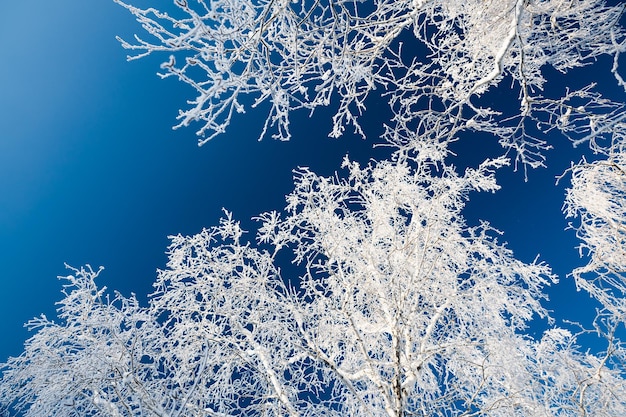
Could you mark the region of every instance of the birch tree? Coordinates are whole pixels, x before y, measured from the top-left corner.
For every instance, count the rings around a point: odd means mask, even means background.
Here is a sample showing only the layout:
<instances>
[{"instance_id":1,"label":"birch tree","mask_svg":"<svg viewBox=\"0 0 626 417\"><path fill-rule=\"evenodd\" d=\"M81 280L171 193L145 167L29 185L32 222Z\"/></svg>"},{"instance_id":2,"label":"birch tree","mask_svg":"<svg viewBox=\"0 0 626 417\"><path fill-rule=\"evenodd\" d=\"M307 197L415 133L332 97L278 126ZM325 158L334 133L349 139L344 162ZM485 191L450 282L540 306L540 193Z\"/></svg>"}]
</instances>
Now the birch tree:
<instances>
[{"instance_id":1,"label":"birch tree","mask_svg":"<svg viewBox=\"0 0 626 417\"><path fill-rule=\"evenodd\" d=\"M578 350L574 333L554 327L538 341L524 334L531 319L549 317L541 304L544 287L555 280L544 263L521 263L498 240L498 232L485 223L467 226L461 213L468 192L497 190L493 171L505 163L504 159L491 160L460 175L452 168L396 155L397 159L362 166L345 159L345 177L322 177L304 168L298 172L285 211L260 214L256 243L246 241L239 225L228 212L219 225L192 236L173 236L166 269L159 271L148 307L118 295L110 299L94 283L97 273L87 268L73 271L56 322L42 318L29 323L36 332L26 345L24 353L6 363L0 389L4 404L29 416L254 416L258 415L321 416L471 416L619 416L626 412L624 369L613 366L614 352L598 356ZM286 252L301 267L286 277L275 263Z\"/></svg>"}]
</instances>

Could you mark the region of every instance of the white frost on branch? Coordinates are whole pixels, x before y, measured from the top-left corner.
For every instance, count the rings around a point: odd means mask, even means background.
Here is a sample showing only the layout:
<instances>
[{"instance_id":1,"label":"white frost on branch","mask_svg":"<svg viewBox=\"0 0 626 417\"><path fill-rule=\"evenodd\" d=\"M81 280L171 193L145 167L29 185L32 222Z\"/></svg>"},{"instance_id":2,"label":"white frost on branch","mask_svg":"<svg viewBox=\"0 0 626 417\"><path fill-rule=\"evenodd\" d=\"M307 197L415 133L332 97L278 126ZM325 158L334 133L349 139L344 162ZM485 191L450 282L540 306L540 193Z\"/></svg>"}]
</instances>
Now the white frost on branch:
<instances>
[{"instance_id":1,"label":"white frost on branch","mask_svg":"<svg viewBox=\"0 0 626 417\"><path fill-rule=\"evenodd\" d=\"M571 225L576 231L581 242L580 253L588 258L587 264L574 270L573 274L578 287L588 292L602 304L617 321L626 322L626 154L624 150L623 138L616 130L614 142L606 156L592 162L582 161L571 168L571 187L568 191L564 207L565 215L577 218Z\"/></svg>"},{"instance_id":2,"label":"white frost on branch","mask_svg":"<svg viewBox=\"0 0 626 417\"><path fill-rule=\"evenodd\" d=\"M114 0L134 14L150 38L136 37L134 41L121 41L123 46L135 53L129 59L162 52L175 57L163 65L163 77L175 76L197 92L188 109L180 112L178 126L197 125L200 145L226 131L236 113L244 113L249 106L269 109L261 134L285 141L291 137L290 119L292 111L303 109L312 112L319 107L337 105L330 136L339 137L351 125L359 135L366 136L358 121L366 111L366 99L374 93L383 94L394 114L383 140L413 149L425 142L447 143L467 128L496 135L504 148L518 153L518 161L527 167L543 165L543 152L548 146L527 131L527 127L537 125L544 131L562 127L549 124L549 114L555 106L566 102L566 96L547 97L539 95L546 83L543 72L548 66L564 73L574 68L589 65L602 55L614 56L614 76L619 81L617 60L625 45L625 33L618 23L623 7L608 7L602 0L567 2L556 0L451 1L447 0L415 1L379 0L363 2L342 1L228 0L176 2L164 12L153 8L143 9ZM512 101L517 95L519 114L510 114L510 104L485 102L481 99L488 87L499 85L501 80L509 80ZM577 124L561 130L575 141ZM599 103L588 96L591 107Z\"/></svg>"},{"instance_id":3,"label":"white frost on branch","mask_svg":"<svg viewBox=\"0 0 626 417\"><path fill-rule=\"evenodd\" d=\"M617 343L605 356L579 352L574 335L562 329L551 329L540 341L524 335L530 319L548 315L541 303L544 287L555 280L545 264L520 262L497 239L499 234L486 223L468 226L461 215L468 192L497 190L493 171L507 162L500 158L460 175L452 168L399 152L392 159L362 167L346 158L344 176L322 177L306 169L299 170L283 216L273 213L260 216L259 246L243 240L243 230L227 211L219 225L192 236L172 235L167 268L159 271L148 307L118 295L111 299L93 283L98 273L90 269L74 270L60 305L58 324L41 318L30 323L35 332L22 355L5 363L0 395L5 405L21 411L24 416L221 416L323 416L492 415L497 416L624 415L626 392L622 371L611 362L622 350ZM275 263L280 252L291 255L299 267L284 277Z\"/></svg>"}]
</instances>

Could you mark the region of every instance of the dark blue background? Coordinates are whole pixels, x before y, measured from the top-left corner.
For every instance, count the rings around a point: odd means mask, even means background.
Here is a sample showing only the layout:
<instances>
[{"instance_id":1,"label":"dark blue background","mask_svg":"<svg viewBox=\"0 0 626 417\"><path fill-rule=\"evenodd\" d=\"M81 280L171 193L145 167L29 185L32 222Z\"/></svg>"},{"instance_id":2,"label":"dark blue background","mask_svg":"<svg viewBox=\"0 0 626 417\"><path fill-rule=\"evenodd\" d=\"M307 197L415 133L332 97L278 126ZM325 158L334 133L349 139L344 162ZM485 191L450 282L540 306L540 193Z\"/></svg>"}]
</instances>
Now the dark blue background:
<instances>
[{"instance_id":1,"label":"dark blue background","mask_svg":"<svg viewBox=\"0 0 626 417\"><path fill-rule=\"evenodd\" d=\"M54 316L54 302L61 298L61 284L55 277L66 273L63 264L106 266L99 283L146 300L157 268L164 268L169 234L193 234L217 222L224 206L249 228L251 217L263 211L281 208L291 187L292 170L301 164L328 175L338 168L344 154L365 162L373 154L372 143L349 135L338 140L328 139L331 110L319 112L312 120L301 114L293 119L294 138L291 142L257 141L265 113L253 110L235 120L229 132L198 149L193 129L171 131L177 112L194 93L174 79L161 80L155 75L165 55L128 63L114 35L128 38L142 30L130 15L111 1L57 0L53 2L26 0L0 4L0 306L0 362L19 353L28 334L21 324L40 313ZM563 140L549 155L549 168L530 172L528 183L522 174L505 168L499 175L504 188L497 194L473 195L466 214L471 222L484 218L505 232L503 238L522 260L531 261L539 253L562 277L579 263L573 232L564 232L567 223L561 214L563 187L554 187L554 179L577 157ZM575 319L588 317L593 308L587 297L575 294L571 280L565 279L551 291L550 307ZM459 164L472 163L494 146L481 138L470 138L456 146L464 159ZM370 107L366 123L373 139L379 131L386 111Z\"/></svg>"}]
</instances>

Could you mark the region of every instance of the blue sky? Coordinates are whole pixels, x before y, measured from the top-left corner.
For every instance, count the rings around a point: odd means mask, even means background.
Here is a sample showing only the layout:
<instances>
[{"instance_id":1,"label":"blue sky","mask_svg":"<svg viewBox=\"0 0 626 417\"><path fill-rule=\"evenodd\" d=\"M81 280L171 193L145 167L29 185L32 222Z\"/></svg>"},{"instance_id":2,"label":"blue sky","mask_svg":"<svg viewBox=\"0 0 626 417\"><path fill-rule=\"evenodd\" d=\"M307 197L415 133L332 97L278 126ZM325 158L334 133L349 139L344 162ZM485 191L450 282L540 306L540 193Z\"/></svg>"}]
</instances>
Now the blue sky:
<instances>
[{"instance_id":1,"label":"blue sky","mask_svg":"<svg viewBox=\"0 0 626 417\"><path fill-rule=\"evenodd\" d=\"M4 65L0 65L0 296L0 363L9 355L18 355L28 334L21 324L42 312L53 317L55 301L59 301L61 285L56 276L65 274L64 261L76 267L86 263L107 268L99 283L127 294L133 291L142 299L150 292L156 269L166 264L167 235L198 233L203 227L216 224L225 206L243 221L263 211L281 207L291 187L291 170L299 165L316 166L321 172L332 173L348 150L352 156L368 159L372 144L353 137L338 141L325 138L330 126L329 119L295 127L297 142L256 141L262 125L260 114L238 119L228 134L198 149L193 129L172 131L176 114L190 94L186 87L174 80L160 80L156 75L162 57L126 63L126 53L115 39L116 34L129 37L141 29L127 11L109 1L60 0L53 2L5 2L0 5L0 39Z\"/></svg>"},{"instance_id":2,"label":"blue sky","mask_svg":"<svg viewBox=\"0 0 626 417\"><path fill-rule=\"evenodd\" d=\"M310 166L320 173L332 174L345 154L363 161L373 155L372 142L349 136L336 140L328 139L330 113L321 112L312 120L299 116L294 121L293 142L257 141L263 114L257 111L236 119L228 133L198 149L193 129L172 131L178 109L192 96L188 88L172 79L162 80L155 75L163 56L126 63L126 53L115 39L116 34L127 38L142 30L125 10L110 1L57 0L53 2L24 1L0 4L0 182L0 363L19 352L28 335L21 324L40 313L54 316L54 302L60 299L61 284L55 277L66 273L63 264L106 266L99 283L127 294L135 291L142 301L150 291L156 268L164 268L168 234L192 234L216 223L224 206L244 221L265 210L280 209L291 186L291 170L299 165ZM563 190L554 186L554 178L570 164L571 145L560 141L559 148L549 154L549 168L531 172L527 183L522 174L506 170L500 173L503 190L493 195L473 195L467 210L468 219L486 218L506 233L503 238L521 259L531 261L538 253L562 276L579 263L573 233L563 231L567 223L560 214ZM582 317L589 306L585 297L576 298L571 281L562 278L562 284L550 290L553 308ZM380 128L377 109L370 109L369 125L373 132ZM476 138L458 145L470 157L476 148Z\"/></svg>"}]
</instances>

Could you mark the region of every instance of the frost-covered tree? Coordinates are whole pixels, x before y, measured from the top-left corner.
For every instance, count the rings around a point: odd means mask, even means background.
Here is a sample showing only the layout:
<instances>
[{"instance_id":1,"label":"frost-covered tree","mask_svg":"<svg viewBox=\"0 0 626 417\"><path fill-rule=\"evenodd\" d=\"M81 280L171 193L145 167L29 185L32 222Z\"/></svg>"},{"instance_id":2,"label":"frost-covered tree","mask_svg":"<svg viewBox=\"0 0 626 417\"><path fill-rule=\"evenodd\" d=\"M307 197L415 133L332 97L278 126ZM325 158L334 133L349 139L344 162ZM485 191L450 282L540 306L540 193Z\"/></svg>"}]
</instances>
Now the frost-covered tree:
<instances>
[{"instance_id":1,"label":"frost-covered tree","mask_svg":"<svg viewBox=\"0 0 626 417\"><path fill-rule=\"evenodd\" d=\"M114 297L104 295L106 288L98 288L94 281L100 272L87 268L73 269L73 275L66 276L65 297L58 305L58 323L44 316L30 321L27 326L37 334L26 343L24 355L11 359L6 366L0 389L2 409L13 403L15 409L28 408L26 415L40 416L91 415L97 410L107 416L134 415L117 409L107 399L112 391L132 407L131 397L142 395L141 407L152 410L160 400L154 396L160 391L150 388L155 384L163 384L154 373L154 369L145 364L146 359L155 356L152 344L146 336L153 322L145 310L140 307L135 298L126 298L116 293ZM147 412L142 415L160 415Z\"/></svg>"},{"instance_id":2,"label":"frost-covered tree","mask_svg":"<svg viewBox=\"0 0 626 417\"><path fill-rule=\"evenodd\" d=\"M557 129L576 140L586 140L608 130L625 116L620 105L603 100L592 86L547 92L545 71L555 70L563 75L574 69L593 63L600 56L610 56L614 62L612 71L621 87L626 86L618 71L620 54L624 49L625 33L619 22L624 5L607 6L603 0L462 0L377 0L373 1L285 0L177 0L162 12L154 7L140 8L115 0L134 14L148 34L131 41L121 40L124 47L132 51L131 59L158 52L171 54L162 67L162 77L176 77L194 88L197 95L179 115L181 127L197 121L201 144L226 130L234 114L268 101L270 109L262 136L273 126L272 136L284 140L290 138L289 117L292 110L305 109L309 111L338 102L330 136L339 137L350 124L363 136L358 117L365 111L367 97L375 90L386 98L394 116L387 122L386 141L410 148L432 141L445 143L464 130L496 134L503 146L516 152L518 161L534 167L543 163L542 151L549 145L538 131ZM503 82L510 87L510 95L518 98L517 108L481 100L487 90Z\"/></svg>"},{"instance_id":3,"label":"frost-covered tree","mask_svg":"<svg viewBox=\"0 0 626 417\"><path fill-rule=\"evenodd\" d=\"M614 133L614 141L605 154L591 162L583 161L571 167L571 185L566 198L564 210L568 217L577 217L577 223L572 224L581 240L581 254L590 256L587 265L577 268L573 273L577 286L588 292L601 303L616 320L626 322L626 246L626 156L624 145L623 126Z\"/></svg>"},{"instance_id":4,"label":"frost-covered tree","mask_svg":"<svg viewBox=\"0 0 626 417\"><path fill-rule=\"evenodd\" d=\"M166 269L159 271L148 307L118 295L110 299L93 283L97 273L89 269L74 270L60 306L58 323L41 317L29 325L36 330L21 356L8 360L0 386L1 401L28 416L389 416L616 416L626 414L624 369L612 366L614 355L581 353L576 346L576 337L566 330L553 328L538 341L524 334L530 319L547 316L541 304L542 288L555 279L544 264L519 262L497 239L498 233L485 223L469 227L460 214L468 191L497 189L492 171L506 162L502 159L489 161L460 175L452 168L396 155L397 159L364 166L345 160L346 178L321 177L306 169L298 171L285 213L270 212L261 215L256 244L246 241L238 223L228 213L219 225L192 236L173 236ZM275 261L286 253L301 267L283 275Z\"/></svg>"},{"instance_id":5,"label":"frost-covered tree","mask_svg":"<svg viewBox=\"0 0 626 417\"><path fill-rule=\"evenodd\" d=\"M74 269L68 278L57 321L41 317L28 323L34 333L21 355L4 363L0 391L0 406L27 416L223 416L456 416L626 416L626 352L618 336L624 315L624 160L620 146L603 147L602 137L623 130L624 106L604 99L592 85L556 93L546 88L545 70L565 73L607 55L613 60L612 72L618 85L626 86L618 71L626 35L619 23L623 6L607 6L601 0L331 1L176 0L168 10L138 7L114 0L135 15L150 35L122 43L139 57L158 52L170 54L161 75L178 77L198 93L180 117L181 127L198 121L201 144L226 130L235 112L267 104L270 110L262 134L288 140L290 111L337 105L331 136L340 136L348 125L364 136L358 121L373 90L387 99L392 116L381 139L394 150L390 159L362 166L345 158L342 174L326 178L304 168L298 170L284 211L260 214L256 240L248 238L228 211L219 225L192 236L172 236L167 267L159 271L147 306L94 284L99 272L90 268ZM555 326L542 304L544 287L556 281L546 264L521 262L498 240L499 232L484 222L468 226L462 212L469 193L497 190L494 171L510 162L504 157L487 160L462 172L450 163L448 145L466 130L495 135L517 161L532 167L543 164L542 151L549 146L541 133L557 129L577 143L589 141L594 150L607 152L608 159L574 166L566 213L580 216L579 235L592 256L589 265L573 272L577 282L603 305L594 328L609 344L589 352L578 347L578 334ZM518 101L514 109L487 104L487 91L505 81ZM531 320L542 320L551 328L535 338L526 332Z\"/></svg>"}]
</instances>

